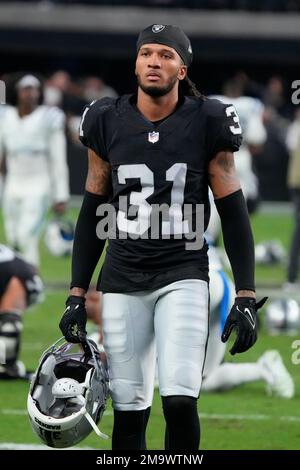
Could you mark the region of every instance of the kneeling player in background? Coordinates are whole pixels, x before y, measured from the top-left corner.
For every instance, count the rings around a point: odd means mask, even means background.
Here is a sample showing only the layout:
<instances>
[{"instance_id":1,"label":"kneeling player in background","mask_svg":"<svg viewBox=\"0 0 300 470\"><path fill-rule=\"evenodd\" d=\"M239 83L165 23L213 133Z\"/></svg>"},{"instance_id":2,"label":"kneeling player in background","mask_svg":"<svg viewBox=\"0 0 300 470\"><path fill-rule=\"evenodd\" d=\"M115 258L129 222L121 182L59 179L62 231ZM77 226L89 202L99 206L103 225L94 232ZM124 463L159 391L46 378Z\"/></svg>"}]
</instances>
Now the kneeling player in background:
<instances>
[{"instance_id":1,"label":"kneeling player in background","mask_svg":"<svg viewBox=\"0 0 300 470\"><path fill-rule=\"evenodd\" d=\"M226 345L222 342L220 337L229 311L235 296L235 292L233 284L223 270L218 256L214 248L210 247L209 251L210 271L210 312L209 337L201 391L208 392L214 392L227 390L244 383L264 380L266 382L268 393L277 396L285 398L292 398L294 395L294 385L293 380L283 363L282 359L278 351L274 350L266 351L255 363L236 363L224 362L224 358L226 350Z\"/></svg>"},{"instance_id":2,"label":"kneeling player in background","mask_svg":"<svg viewBox=\"0 0 300 470\"><path fill-rule=\"evenodd\" d=\"M22 326L22 317L25 311L30 307L43 299L43 283L38 275L35 267L28 263L6 246L0 244L0 354L0 379L30 379L30 374L26 369L24 364L18 360L20 350Z\"/></svg>"}]
</instances>

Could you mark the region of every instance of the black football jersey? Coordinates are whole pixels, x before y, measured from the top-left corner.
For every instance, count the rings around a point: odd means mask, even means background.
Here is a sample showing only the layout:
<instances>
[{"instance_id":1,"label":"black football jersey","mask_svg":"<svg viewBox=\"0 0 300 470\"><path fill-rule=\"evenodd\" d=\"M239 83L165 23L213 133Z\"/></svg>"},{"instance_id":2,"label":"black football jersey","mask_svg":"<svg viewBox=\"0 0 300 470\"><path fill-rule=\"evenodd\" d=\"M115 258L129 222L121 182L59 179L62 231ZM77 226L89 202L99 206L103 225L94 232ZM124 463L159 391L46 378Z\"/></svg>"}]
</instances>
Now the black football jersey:
<instances>
[{"instance_id":1,"label":"black football jersey","mask_svg":"<svg viewBox=\"0 0 300 470\"><path fill-rule=\"evenodd\" d=\"M190 278L208 280L208 268L207 245L204 239L202 247L197 249L187 249L187 230L195 230L196 207L201 204L204 211L204 231L208 225L210 210L208 196L208 164L217 152L224 150L237 151L241 143L241 131L236 113L233 106L225 105L216 99L202 99L191 97L183 97L174 113L158 123L153 123L145 118L135 106L136 95L125 95L117 99L105 98L94 102L85 108L80 125L80 139L83 144L90 148L111 165L112 189L109 202L115 207L117 222L116 240L110 238L98 286L103 292L128 292L154 289L178 280ZM162 205L171 209L159 217L159 227L153 236L150 215L153 215L154 208ZM188 206L192 213L191 219L186 220L184 210Z\"/></svg>"},{"instance_id":2,"label":"black football jersey","mask_svg":"<svg viewBox=\"0 0 300 470\"><path fill-rule=\"evenodd\" d=\"M12 251L11 249L4 245L0 244L0 298L3 295L10 280L14 277L18 278L23 285L26 291L27 301L27 305L28 307L41 300L43 295L44 286L42 281L39 276L38 276L34 267Z\"/></svg>"}]
</instances>

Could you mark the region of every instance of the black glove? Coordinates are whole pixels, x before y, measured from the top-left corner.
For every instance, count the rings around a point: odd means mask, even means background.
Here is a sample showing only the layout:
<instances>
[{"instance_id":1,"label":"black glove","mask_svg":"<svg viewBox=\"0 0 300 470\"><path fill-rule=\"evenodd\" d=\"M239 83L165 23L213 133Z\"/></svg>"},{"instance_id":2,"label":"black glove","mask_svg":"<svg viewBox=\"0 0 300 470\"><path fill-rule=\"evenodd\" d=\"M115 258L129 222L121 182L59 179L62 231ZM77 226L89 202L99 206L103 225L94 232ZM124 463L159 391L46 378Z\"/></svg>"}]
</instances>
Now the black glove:
<instances>
[{"instance_id":1,"label":"black glove","mask_svg":"<svg viewBox=\"0 0 300 470\"><path fill-rule=\"evenodd\" d=\"M87 315L85 307L85 298L80 296L74 296L70 295L66 302L66 308L59 324L59 326L65 338L68 342L77 343L81 343L85 342L87 333L85 329L87 320Z\"/></svg>"},{"instance_id":2,"label":"black glove","mask_svg":"<svg viewBox=\"0 0 300 470\"><path fill-rule=\"evenodd\" d=\"M255 299L250 297L236 297L235 302L227 318L221 338L222 342L226 342L234 328L236 329L237 337L233 346L230 351L231 355L237 353L241 353L246 351L254 345L257 339L257 334L258 322L257 313L258 309L262 307L268 298L266 297L257 303Z\"/></svg>"}]
</instances>

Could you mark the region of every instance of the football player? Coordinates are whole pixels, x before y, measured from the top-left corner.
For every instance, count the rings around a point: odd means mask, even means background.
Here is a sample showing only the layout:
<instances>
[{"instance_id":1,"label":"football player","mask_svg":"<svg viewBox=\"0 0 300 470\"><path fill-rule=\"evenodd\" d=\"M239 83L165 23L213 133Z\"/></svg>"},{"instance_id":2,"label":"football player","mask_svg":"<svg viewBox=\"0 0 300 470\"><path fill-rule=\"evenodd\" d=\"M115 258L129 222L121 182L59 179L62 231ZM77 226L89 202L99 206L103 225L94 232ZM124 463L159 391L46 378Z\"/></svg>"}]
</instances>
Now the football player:
<instances>
[{"instance_id":1,"label":"football player","mask_svg":"<svg viewBox=\"0 0 300 470\"><path fill-rule=\"evenodd\" d=\"M28 263L6 246L0 244L0 360L0 379L29 379L30 375L22 362L18 360L21 342L22 324L22 316L27 309L37 303L43 301L43 284L37 272L36 268Z\"/></svg>"},{"instance_id":2,"label":"football player","mask_svg":"<svg viewBox=\"0 0 300 470\"><path fill-rule=\"evenodd\" d=\"M295 119L289 127L287 135L286 142L290 155L287 178L287 182L294 208L294 227L290 247L288 264L287 281L283 286L286 291L292 293L297 293L300 285L297 281L299 272L300 258L300 179L300 113L299 109L295 116Z\"/></svg>"},{"instance_id":3,"label":"football player","mask_svg":"<svg viewBox=\"0 0 300 470\"><path fill-rule=\"evenodd\" d=\"M39 266L38 240L47 211L50 204L57 215L64 212L66 203L69 197L68 176L68 170L66 160L66 142L64 128L64 113L57 108L41 105L41 84L37 77L28 74L22 76L16 81L12 95L12 101L15 101L16 106L7 106L0 123L0 159L5 156L7 173L4 184L3 199L3 206L4 222L7 241L13 248L22 253L26 260L35 266Z\"/></svg>"},{"instance_id":4,"label":"football player","mask_svg":"<svg viewBox=\"0 0 300 470\"><path fill-rule=\"evenodd\" d=\"M226 250L232 267L237 295L223 331L222 340L226 342L234 328L237 332L237 338L231 350L232 354L244 352L255 343L257 336L257 306L255 296L253 239L245 202L235 170L233 153L239 149L241 142L241 130L234 106L203 97L186 75L192 60L191 43L180 27L169 25L151 25L140 33L137 43L136 75L138 84L137 93L116 99L106 98L94 102L85 108L80 125L80 140L88 147L89 165L85 194L76 227L72 260L71 291L59 326L68 341L84 341L86 321L85 294L105 243L102 227L107 224L106 213L111 212L118 225L110 224L108 246L98 285L103 294L103 337L109 363L111 390L114 412L113 449L146 449L145 435L153 394L156 358L157 354L160 392L166 425L165 448L172 451L179 450L191 451L199 448L200 428L197 406L202 377L208 333L208 262L206 241L189 245L191 225L183 213L185 206L191 208L192 222L197 224L197 210L204 209L203 232L209 220L208 186L212 189L221 219ZM161 214L158 234L150 223L151 215L162 205L170 209Z\"/></svg>"},{"instance_id":5,"label":"football player","mask_svg":"<svg viewBox=\"0 0 300 470\"><path fill-rule=\"evenodd\" d=\"M224 361L226 349L226 345L221 341L220 334L223 328L230 309L230 305L234 302L234 286L228 276L223 270L219 255L214 247L210 246L209 251L210 281L210 306L209 337L201 390L207 392L215 392L228 390L242 384L258 381L264 381L266 385L266 389L269 394L279 397L288 399L293 397L295 389L293 380L285 366L280 354L277 350L273 350L265 351L261 357L255 362L233 363Z\"/></svg>"}]
</instances>

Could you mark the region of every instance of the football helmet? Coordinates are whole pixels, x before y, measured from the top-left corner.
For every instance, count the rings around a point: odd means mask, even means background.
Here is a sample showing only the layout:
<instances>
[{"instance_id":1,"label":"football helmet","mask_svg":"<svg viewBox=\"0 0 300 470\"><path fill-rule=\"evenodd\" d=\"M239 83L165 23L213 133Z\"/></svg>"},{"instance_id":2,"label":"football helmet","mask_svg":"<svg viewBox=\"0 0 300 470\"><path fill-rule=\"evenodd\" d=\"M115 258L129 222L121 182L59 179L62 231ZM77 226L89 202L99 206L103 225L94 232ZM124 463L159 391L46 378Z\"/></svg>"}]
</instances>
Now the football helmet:
<instances>
[{"instance_id":1,"label":"football helmet","mask_svg":"<svg viewBox=\"0 0 300 470\"><path fill-rule=\"evenodd\" d=\"M286 252L281 242L276 240L271 240L269 241L265 241L260 243L255 246L255 260L257 264L268 265L279 264L283 262L286 256Z\"/></svg>"},{"instance_id":2,"label":"football helmet","mask_svg":"<svg viewBox=\"0 0 300 470\"><path fill-rule=\"evenodd\" d=\"M60 257L61 256L67 256L71 254L73 245L74 235L74 226L71 221L61 220L56 219L49 222L46 228L44 237L44 241L47 248L50 253L54 256Z\"/></svg>"},{"instance_id":3,"label":"football helmet","mask_svg":"<svg viewBox=\"0 0 300 470\"><path fill-rule=\"evenodd\" d=\"M66 342L62 337L48 349L43 354L30 386L27 403L27 408L32 429L44 443L50 447L63 448L74 446L88 436L93 429L99 437L106 439L109 437L100 431L97 425L103 414L109 394L109 380L107 367L104 354L100 354L96 345L93 341L87 339L86 343L78 345Z\"/></svg>"},{"instance_id":4,"label":"football helmet","mask_svg":"<svg viewBox=\"0 0 300 470\"><path fill-rule=\"evenodd\" d=\"M300 324L300 310L298 302L294 299L286 299L278 299L272 302L266 307L265 318L265 325L267 330L269 334L274 335L282 334L293 335L297 334L299 332Z\"/></svg>"}]
</instances>

